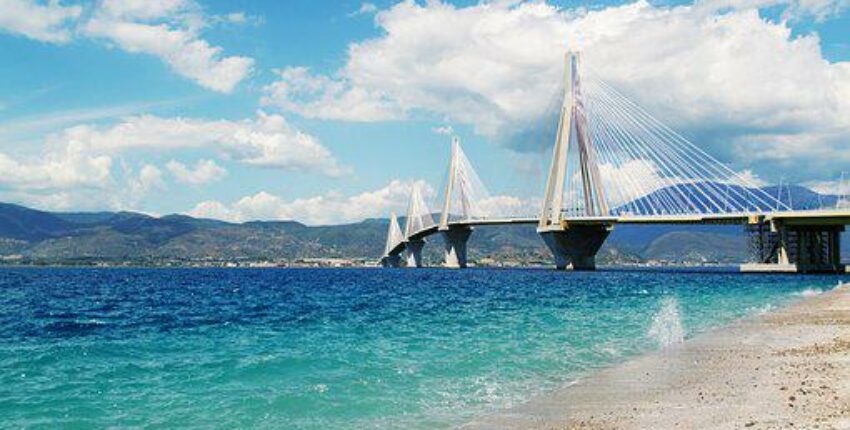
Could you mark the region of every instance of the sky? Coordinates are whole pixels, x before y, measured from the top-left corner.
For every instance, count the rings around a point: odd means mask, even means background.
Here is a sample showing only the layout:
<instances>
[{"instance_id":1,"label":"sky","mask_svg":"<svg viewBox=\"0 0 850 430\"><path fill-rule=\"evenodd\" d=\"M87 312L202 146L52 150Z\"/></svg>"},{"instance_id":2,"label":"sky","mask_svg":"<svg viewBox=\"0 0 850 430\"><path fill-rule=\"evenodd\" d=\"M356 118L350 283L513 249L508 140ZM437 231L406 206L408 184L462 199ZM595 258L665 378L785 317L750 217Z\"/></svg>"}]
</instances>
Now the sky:
<instances>
[{"instance_id":1,"label":"sky","mask_svg":"<svg viewBox=\"0 0 850 430\"><path fill-rule=\"evenodd\" d=\"M352 222L404 211L412 184L420 183L433 199L447 169L451 138L456 135L490 193L518 204L542 195L552 141L541 131L551 128L553 98L557 98L565 51L580 51L596 73L719 160L763 184L781 181L807 185L824 192L836 192L840 175L850 169L850 0L708 0L696 2L448 1L255 0L247 3L212 0L0 0L0 201L59 211L127 210L159 215L175 213L233 221L291 219L314 225Z\"/></svg>"}]
</instances>

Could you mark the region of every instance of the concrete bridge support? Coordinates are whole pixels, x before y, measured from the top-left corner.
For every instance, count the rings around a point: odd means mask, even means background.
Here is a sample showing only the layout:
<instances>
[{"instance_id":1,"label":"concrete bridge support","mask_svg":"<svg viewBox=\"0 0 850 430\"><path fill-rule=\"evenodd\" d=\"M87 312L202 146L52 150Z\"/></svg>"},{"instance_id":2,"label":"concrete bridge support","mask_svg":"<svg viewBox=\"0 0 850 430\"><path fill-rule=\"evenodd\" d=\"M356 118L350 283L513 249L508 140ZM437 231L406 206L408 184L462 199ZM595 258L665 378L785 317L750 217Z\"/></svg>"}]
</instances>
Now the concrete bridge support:
<instances>
[{"instance_id":1,"label":"concrete bridge support","mask_svg":"<svg viewBox=\"0 0 850 430\"><path fill-rule=\"evenodd\" d=\"M748 272L828 273L845 273L847 268L841 263L840 242L841 233L845 230L843 225L792 224L772 223L767 231L767 223L749 227L751 245L752 263L742 265L740 270Z\"/></svg>"},{"instance_id":2,"label":"concrete bridge support","mask_svg":"<svg viewBox=\"0 0 850 430\"><path fill-rule=\"evenodd\" d=\"M445 242L445 250L444 267L451 268L467 268L467 243L473 229L469 227L455 227L453 226L441 231L443 237Z\"/></svg>"},{"instance_id":3,"label":"concrete bridge support","mask_svg":"<svg viewBox=\"0 0 850 430\"><path fill-rule=\"evenodd\" d=\"M570 267L574 270L596 270L596 255L611 231L613 226L607 225L578 225L567 227L561 230L547 230L539 232L553 255L558 270L564 270Z\"/></svg>"},{"instance_id":4,"label":"concrete bridge support","mask_svg":"<svg viewBox=\"0 0 850 430\"><path fill-rule=\"evenodd\" d=\"M422 257L422 250L425 244L425 239L409 239L405 246L405 250L407 267L412 268L419 268L424 267Z\"/></svg>"},{"instance_id":5,"label":"concrete bridge support","mask_svg":"<svg viewBox=\"0 0 850 430\"><path fill-rule=\"evenodd\" d=\"M388 255L382 258L380 262L381 266L385 268L397 268L401 266L402 259L400 254L396 254L392 255Z\"/></svg>"}]
</instances>

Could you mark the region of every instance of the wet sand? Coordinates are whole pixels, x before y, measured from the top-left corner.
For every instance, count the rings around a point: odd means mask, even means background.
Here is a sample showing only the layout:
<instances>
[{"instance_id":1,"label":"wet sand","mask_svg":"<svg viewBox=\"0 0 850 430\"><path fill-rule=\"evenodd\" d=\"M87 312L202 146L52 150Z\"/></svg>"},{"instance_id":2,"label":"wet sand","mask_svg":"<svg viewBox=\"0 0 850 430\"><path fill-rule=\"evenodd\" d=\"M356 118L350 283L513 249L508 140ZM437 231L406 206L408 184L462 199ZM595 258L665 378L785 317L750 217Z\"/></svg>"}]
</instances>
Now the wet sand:
<instances>
[{"instance_id":1,"label":"wet sand","mask_svg":"<svg viewBox=\"0 0 850 430\"><path fill-rule=\"evenodd\" d=\"M668 350L643 356L621 365L602 370L557 391L512 409L468 423L463 429L814 429L850 429L850 286L846 285L819 295L803 299L785 308L740 321L724 328L700 335Z\"/></svg>"}]
</instances>

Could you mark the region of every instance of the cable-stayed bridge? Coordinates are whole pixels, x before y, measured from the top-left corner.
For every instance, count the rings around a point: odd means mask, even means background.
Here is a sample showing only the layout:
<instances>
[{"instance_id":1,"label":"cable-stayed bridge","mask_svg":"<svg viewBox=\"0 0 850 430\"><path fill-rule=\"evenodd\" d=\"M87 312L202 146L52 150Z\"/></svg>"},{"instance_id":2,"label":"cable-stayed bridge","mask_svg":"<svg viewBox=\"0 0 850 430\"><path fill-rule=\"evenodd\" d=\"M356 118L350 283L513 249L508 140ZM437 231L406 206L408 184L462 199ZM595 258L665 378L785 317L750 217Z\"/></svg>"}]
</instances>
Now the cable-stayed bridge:
<instances>
[{"instance_id":1,"label":"cable-stayed bridge","mask_svg":"<svg viewBox=\"0 0 850 430\"><path fill-rule=\"evenodd\" d=\"M841 204L829 209L798 211L709 155L592 73L583 73L579 55L572 53L566 56L564 90L550 167L540 208L536 214L523 213L529 205L517 209L500 205L499 199L491 197L457 140L453 139L446 183L440 190L441 203L437 217L428 206L419 185L412 188L403 231L393 213L381 265L398 268L404 259L408 267L422 267L422 250L427 237L439 233L444 237L446 267L466 268L467 244L475 226L521 224L533 224L554 256L555 266L560 269L595 270L595 256L616 224L739 224L745 227L750 237L752 263L741 266L743 271L844 272L840 254L840 236L850 219L850 205Z\"/></svg>"}]
</instances>

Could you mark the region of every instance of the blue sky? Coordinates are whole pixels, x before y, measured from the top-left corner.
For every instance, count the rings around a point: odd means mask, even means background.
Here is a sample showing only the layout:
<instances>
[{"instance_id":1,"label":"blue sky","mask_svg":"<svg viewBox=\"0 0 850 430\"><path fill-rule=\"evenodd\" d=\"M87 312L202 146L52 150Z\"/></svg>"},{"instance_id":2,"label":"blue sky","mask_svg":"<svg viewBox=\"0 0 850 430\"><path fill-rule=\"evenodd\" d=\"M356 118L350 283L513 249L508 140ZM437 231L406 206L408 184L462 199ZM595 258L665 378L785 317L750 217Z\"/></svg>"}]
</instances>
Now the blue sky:
<instances>
[{"instance_id":1,"label":"blue sky","mask_svg":"<svg viewBox=\"0 0 850 430\"><path fill-rule=\"evenodd\" d=\"M157 214L182 213L235 220L292 218L311 223L346 222L402 210L412 181L424 181L436 189L445 170L451 134L457 134L490 192L527 201L542 193L548 141L520 142L514 131L529 124L540 128L561 73L559 57L568 49L580 49L613 82L658 114L667 118L711 154L766 183L784 179L829 190L850 159L850 17L845 0L820 0L815 2L726 0L698 3L463 2L257 1L240 3L204 0L47 1L0 0L0 170L0 200L53 210L134 210Z\"/></svg>"}]
</instances>

